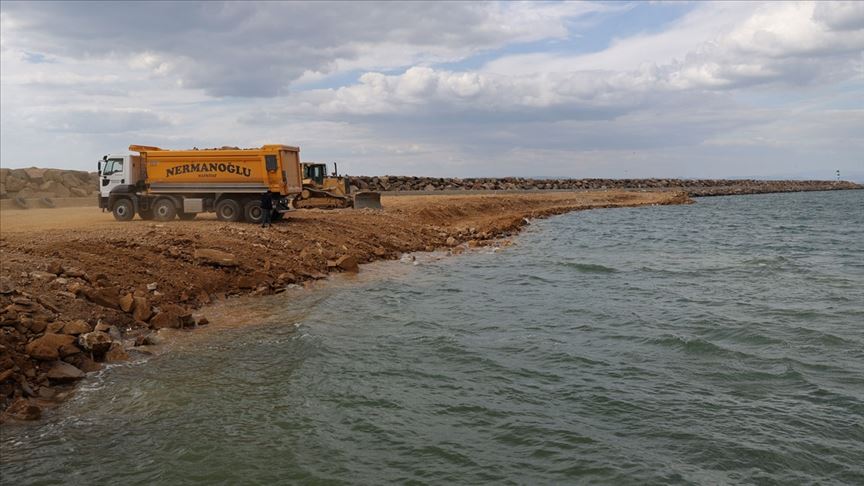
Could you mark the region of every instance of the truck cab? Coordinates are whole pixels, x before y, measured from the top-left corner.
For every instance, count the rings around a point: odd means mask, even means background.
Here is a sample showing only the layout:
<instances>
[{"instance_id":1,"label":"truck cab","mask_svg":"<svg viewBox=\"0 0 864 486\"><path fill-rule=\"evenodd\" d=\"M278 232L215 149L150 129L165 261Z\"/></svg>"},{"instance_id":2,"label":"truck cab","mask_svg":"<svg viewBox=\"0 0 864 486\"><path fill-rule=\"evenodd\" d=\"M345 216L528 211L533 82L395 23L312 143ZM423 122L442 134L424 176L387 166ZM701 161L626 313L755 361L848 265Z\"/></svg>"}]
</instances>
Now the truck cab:
<instances>
[{"instance_id":1,"label":"truck cab","mask_svg":"<svg viewBox=\"0 0 864 486\"><path fill-rule=\"evenodd\" d=\"M102 160L98 162L98 170L100 182L100 188L99 207L105 209L111 209L109 200L112 194L135 192L138 182L143 179L143 168L140 163L140 156L126 154L112 154L104 156Z\"/></svg>"}]
</instances>

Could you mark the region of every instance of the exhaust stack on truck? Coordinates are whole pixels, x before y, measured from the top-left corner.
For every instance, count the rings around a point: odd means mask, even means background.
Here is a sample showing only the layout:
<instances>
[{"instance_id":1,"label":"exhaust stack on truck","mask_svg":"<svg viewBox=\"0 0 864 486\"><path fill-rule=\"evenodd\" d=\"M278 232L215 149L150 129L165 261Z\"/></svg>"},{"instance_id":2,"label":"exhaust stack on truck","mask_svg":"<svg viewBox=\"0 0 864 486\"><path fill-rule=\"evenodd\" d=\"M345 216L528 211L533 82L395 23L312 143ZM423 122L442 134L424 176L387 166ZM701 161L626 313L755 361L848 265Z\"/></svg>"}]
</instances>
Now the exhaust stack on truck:
<instances>
[{"instance_id":1,"label":"exhaust stack on truck","mask_svg":"<svg viewBox=\"0 0 864 486\"><path fill-rule=\"evenodd\" d=\"M299 148L285 145L265 145L260 148L244 149L166 150L155 147L132 145L128 148L139 155L107 155L99 165L100 185L99 207L111 211L117 220L129 221L137 214L143 219L165 221L177 218L191 221L198 213L216 212L218 220L260 223L264 216L259 202L263 193L270 192L274 203L273 220L281 219L285 211L289 210L291 200L302 191L302 173L299 158Z\"/></svg>"}]
</instances>

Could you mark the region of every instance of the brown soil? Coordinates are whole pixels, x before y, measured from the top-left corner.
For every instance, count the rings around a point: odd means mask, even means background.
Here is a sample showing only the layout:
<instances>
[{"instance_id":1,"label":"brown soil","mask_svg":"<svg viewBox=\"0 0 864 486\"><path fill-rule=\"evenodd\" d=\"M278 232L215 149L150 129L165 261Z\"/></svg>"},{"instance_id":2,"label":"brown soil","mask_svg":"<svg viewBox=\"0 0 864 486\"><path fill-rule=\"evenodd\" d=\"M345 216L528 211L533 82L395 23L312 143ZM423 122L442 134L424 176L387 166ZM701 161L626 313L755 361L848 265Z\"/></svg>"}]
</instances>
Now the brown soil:
<instances>
[{"instance_id":1,"label":"brown soil","mask_svg":"<svg viewBox=\"0 0 864 486\"><path fill-rule=\"evenodd\" d=\"M598 192L449 196L384 196L384 210L298 210L268 229L242 223L223 223L206 214L196 221L157 223L138 220L122 223L92 207L0 212L0 412L0 421L38 418L42 407L65 396L78 378L59 359L87 372L99 369L101 362L119 361L159 340L154 330L164 327L194 327L205 323L191 318L191 311L230 295L279 293L289 285L326 277L329 272L353 271L358 263L397 258L404 252L446 249L457 254L470 246L500 244L500 239L514 233L529 219L589 208L689 203L685 193L608 191ZM64 335L79 336L74 341Z\"/></svg>"}]
</instances>

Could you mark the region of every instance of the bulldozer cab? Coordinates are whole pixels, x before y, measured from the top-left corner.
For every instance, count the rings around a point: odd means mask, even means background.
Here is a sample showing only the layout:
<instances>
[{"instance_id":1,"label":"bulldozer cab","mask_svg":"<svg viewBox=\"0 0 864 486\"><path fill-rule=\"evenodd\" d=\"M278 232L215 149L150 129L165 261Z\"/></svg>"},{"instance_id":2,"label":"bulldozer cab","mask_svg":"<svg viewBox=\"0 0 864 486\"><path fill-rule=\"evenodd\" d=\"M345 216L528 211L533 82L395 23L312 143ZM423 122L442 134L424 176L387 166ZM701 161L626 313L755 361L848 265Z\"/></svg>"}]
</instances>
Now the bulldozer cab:
<instances>
[{"instance_id":1,"label":"bulldozer cab","mask_svg":"<svg viewBox=\"0 0 864 486\"><path fill-rule=\"evenodd\" d=\"M311 180L313 184L319 185L323 185L325 177L327 176L326 171L326 164L309 164L303 163L303 178Z\"/></svg>"}]
</instances>

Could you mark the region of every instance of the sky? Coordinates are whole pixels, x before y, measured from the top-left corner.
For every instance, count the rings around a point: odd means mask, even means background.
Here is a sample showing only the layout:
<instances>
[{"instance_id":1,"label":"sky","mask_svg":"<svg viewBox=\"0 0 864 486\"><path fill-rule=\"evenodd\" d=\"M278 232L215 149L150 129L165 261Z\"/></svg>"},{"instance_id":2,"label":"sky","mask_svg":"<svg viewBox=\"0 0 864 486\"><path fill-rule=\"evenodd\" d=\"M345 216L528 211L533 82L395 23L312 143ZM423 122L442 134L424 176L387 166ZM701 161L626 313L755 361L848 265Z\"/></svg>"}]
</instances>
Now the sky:
<instances>
[{"instance_id":1,"label":"sky","mask_svg":"<svg viewBox=\"0 0 864 486\"><path fill-rule=\"evenodd\" d=\"M864 181L864 2L610 2L385 2L201 2L5 2L0 3L0 166L5 167L51 167L92 170L104 154L125 153L131 143L177 149L229 146L251 147L274 143L300 146L303 161L338 162L340 171L356 175L410 175L444 177L557 177L836 178Z\"/></svg>"}]
</instances>

